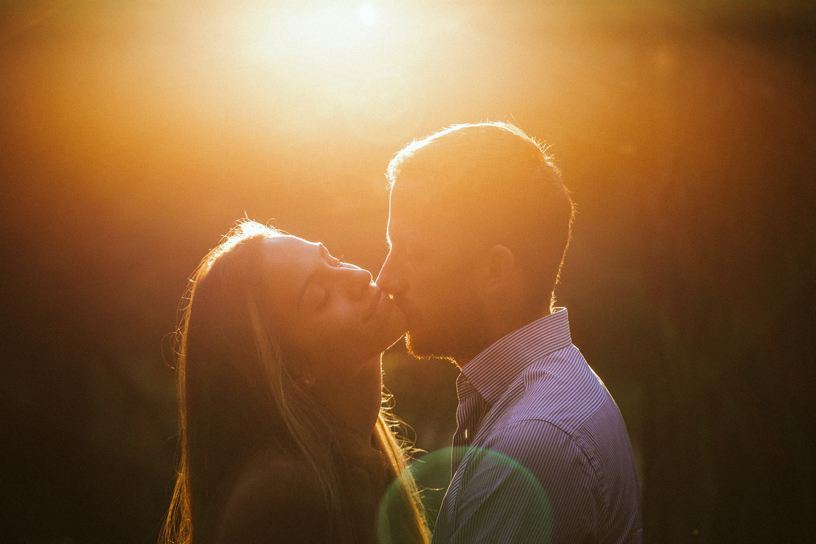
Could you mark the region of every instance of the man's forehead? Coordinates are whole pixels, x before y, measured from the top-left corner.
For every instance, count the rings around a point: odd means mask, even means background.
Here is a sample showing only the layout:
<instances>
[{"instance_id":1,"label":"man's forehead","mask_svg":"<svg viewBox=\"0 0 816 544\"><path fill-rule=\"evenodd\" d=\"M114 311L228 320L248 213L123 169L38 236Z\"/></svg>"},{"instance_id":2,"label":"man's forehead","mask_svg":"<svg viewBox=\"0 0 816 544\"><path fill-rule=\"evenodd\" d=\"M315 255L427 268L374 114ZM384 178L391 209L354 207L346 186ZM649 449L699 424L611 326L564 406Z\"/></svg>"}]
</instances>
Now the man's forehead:
<instances>
[{"instance_id":1,"label":"man's forehead","mask_svg":"<svg viewBox=\"0 0 816 544\"><path fill-rule=\"evenodd\" d=\"M443 197L444 188L444 184L440 184L434 176L425 176L421 177L411 177L396 179L392 184L390 190L390 196L392 204L396 202L399 206L409 208L425 207Z\"/></svg>"},{"instance_id":2,"label":"man's forehead","mask_svg":"<svg viewBox=\"0 0 816 544\"><path fill-rule=\"evenodd\" d=\"M426 237L430 235L436 238L444 231L449 231L453 224L452 222L458 214L454 212L457 208L456 204L439 192L432 189L433 184L425 179L425 183L403 183L399 181L395 182L391 188L389 216L389 234L400 236Z\"/></svg>"}]
</instances>

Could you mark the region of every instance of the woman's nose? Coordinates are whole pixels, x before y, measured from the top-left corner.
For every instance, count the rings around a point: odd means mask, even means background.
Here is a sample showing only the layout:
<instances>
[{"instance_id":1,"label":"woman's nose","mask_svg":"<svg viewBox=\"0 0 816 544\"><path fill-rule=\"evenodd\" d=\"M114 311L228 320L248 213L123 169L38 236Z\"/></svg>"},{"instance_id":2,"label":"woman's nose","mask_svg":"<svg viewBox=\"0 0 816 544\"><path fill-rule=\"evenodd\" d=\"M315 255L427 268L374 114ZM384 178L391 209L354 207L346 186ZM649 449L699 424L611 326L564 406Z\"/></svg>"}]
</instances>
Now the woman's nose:
<instances>
[{"instance_id":1,"label":"woman's nose","mask_svg":"<svg viewBox=\"0 0 816 544\"><path fill-rule=\"evenodd\" d=\"M354 299L360 299L367 291L369 286L373 281L372 274L367 270L359 268L353 265L344 265L344 272L349 289L349 292Z\"/></svg>"}]
</instances>

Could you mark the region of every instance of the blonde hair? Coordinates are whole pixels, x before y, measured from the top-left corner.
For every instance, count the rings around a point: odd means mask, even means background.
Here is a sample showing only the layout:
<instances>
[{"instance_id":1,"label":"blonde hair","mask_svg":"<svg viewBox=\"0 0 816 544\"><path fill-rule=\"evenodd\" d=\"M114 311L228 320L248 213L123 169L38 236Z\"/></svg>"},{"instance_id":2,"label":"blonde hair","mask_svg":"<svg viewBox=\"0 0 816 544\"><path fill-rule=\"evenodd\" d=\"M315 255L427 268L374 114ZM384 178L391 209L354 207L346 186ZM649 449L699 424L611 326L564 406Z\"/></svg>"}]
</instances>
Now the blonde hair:
<instances>
[{"instance_id":1,"label":"blonde hair","mask_svg":"<svg viewBox=\"0 0 816 544\"><path fill-rule=\"evenodd\" d=\"M338 472L347 471L349 462L366 456L350 447L346 434L312 399L293 376L292 361L284 361L275 331L269 324L268 311L257 304L263 292L258 241L285 234L253 221L240 220L215 249L208 253L192 275L183 303L177 335L177 357L180 439L180 458L176 485L160 540L162 544L198 544L204 521L230 471L236 469L258 445L273 442L287 445L304 460L330 515L328 522L341 543L359 541L359 528L355 529L348 493ZM424 512L415 485L406 471L407 445L396 438L393 428L397 423L383 404L376 425L372 447L380 453L388 479L406 479L400 519L388 521L415 542L428 542L429 538ZM221 434L223 425L229 425L229 448ZM229 397L230 402L218 403Z\"/></svg>"}]
</instances>

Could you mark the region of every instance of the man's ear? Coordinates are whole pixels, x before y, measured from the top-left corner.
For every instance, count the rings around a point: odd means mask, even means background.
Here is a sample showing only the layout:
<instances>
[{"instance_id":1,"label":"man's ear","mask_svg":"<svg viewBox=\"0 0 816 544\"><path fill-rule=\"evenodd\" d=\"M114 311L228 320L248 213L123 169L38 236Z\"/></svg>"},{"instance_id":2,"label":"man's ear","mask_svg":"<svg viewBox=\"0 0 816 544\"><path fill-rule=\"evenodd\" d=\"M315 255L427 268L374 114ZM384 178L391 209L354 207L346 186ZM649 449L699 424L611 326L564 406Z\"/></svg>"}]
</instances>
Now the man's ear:
<instances>
[{"instance_id":1,"label":"man's ear","mask_svg":"<svg viewBox=\"0 0 816 544\"><path fill-rule=\"evenodd\" d=\"M506 246L499 244L490 247L484 250L480 264L480 275L481 285L486 294L492 293L498 290L502 290L508 286L515 271L515 258L513 252Z\"/></svg>"}]
</instances>

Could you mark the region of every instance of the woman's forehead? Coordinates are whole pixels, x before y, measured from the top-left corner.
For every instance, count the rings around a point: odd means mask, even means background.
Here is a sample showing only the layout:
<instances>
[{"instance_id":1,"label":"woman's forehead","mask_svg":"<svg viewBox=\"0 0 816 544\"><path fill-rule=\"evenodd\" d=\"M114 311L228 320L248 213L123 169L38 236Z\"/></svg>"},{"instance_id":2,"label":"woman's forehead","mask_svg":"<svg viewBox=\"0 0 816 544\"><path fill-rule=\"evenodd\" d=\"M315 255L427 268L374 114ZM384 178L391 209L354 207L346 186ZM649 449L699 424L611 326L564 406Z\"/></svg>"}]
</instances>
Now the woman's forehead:
<instances>
[{"instance_id":1,"label":"woman's forehead","mask_svg":"<svg viewBox=\"0 0 816 544\"><path fill-rule=\"evenodd\" d=\"M287 255L307 254L315 252L320 250L320 244L314 243L292 235L276 235L264 238L263 243L268 250L267 254L269 258L274 258L276 253L281 252Z\"/></svg>"},{"instance_id":2,"label":"woman's forehead","mask_svg":"<svg viewBox=\"0 0 816 544\"><path fill-rule=\"evenodd\" d=\"M320 244L313 243L291 235L282 235L267 238L263 242L265 271L269 278L272 296L282 302L296 303L296 298L302 285L306 280L320 258L322 250Z\"/></svg>"}]
</instances>

